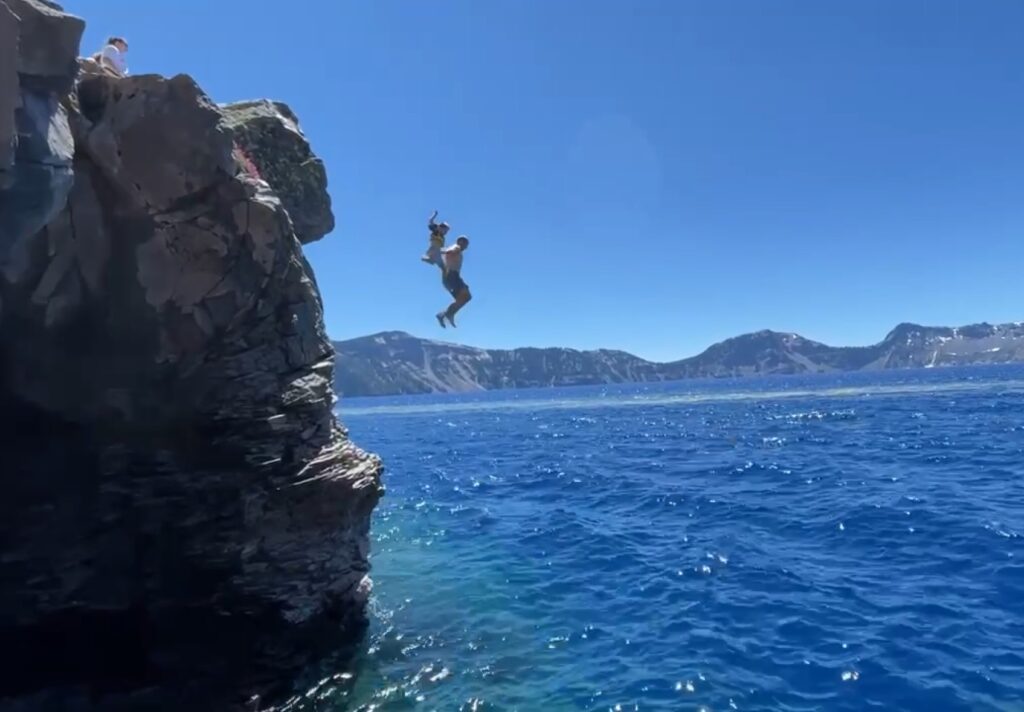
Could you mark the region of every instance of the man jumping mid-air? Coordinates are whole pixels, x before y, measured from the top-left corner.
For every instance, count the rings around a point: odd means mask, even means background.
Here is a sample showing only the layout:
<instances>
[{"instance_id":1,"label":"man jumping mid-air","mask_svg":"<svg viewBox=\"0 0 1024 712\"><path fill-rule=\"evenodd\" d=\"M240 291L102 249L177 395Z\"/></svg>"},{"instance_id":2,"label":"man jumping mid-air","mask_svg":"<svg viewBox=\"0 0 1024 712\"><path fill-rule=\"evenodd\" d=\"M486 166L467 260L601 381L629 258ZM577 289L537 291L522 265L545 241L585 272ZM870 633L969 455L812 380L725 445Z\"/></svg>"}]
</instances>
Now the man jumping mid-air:
<instances>
[{"instance_id":1,"label":"man jumping mid-air","mask_svg":"<svg viewBox=\"0 0 1024 712\"><path fill-rule=\"evenodd\" d=\"M453 303L445 310L435 315L441 327L446 327L445 318L454 327L456 326L454 318L456 313L472 299L469 288L461 276L461 272L464 252L468 249L469 241L467 237L460 235L455 244L442 250L444 266L443 279L443 285L454 299Z\"/></svg>"}]
</instances>

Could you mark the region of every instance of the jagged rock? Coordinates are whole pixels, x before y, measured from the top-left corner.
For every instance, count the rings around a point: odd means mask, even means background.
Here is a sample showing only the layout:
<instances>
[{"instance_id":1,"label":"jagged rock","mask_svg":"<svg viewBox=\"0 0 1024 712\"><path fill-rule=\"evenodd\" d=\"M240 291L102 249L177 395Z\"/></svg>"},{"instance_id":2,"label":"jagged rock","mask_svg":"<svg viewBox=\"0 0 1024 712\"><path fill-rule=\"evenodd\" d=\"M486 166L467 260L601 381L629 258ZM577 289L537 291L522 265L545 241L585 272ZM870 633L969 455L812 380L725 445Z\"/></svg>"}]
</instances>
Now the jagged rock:
<instances>
[{"instance_id":1,"label":"jagged rock","mask_svg":"<svg viewBox=\"0 0 1024 712\"><path fill-rule=\"evenodd\" d=\"M24 83L33 88L61 92L69 89L77 71L77 59L79 47L85 24L80 18L65 13L58 3L40 0L3 0L20 20L20 35L18 69Z\"/></svg>"},{"instance_id":2,"label":"jagged rock","mask_svg":"<svg viewBox=\"0 0 1024 712\"><path fill-rule=\"evenodd\" d=\"M334 219L329 196L326 191L327 181L326 172L322 161L313 154L292 110L285 103L262 100L228 104L221 107L229 125L234 129L235 139L247 158L254 164L260 176L267 181L281 200L293 223L296 234L303 243L315 242L334 229Z\"/></svg>"},{"instance_id":3,"label":"jagged rock","mask_svg":"<svg viewBox=\"0 0 1024 712\"><path fill-rule=\"evenodd\" d=\"M18 102L17 56L19 40L19 19L4 2L0 2L0 190L5 189L11 180L10 170L13 166L15 138L15 108Z\"/></svg>"},{"instance_id":4,"label":"jagged rock","mask_svg":"<svg viewBox=\"0 0 1024 712\"><path fill-rule=\"evenodd\" d=\"M0 183L0 271L10 280L16 280L28 266L30 237L51 220L64 203L72 184L71 162L73 145L66 111L54 89L68 86L75 76L77 39L68 55L68 42L80 36L83 26L79 19L62 13L57 6L45 5L35 0L0 0L0 17L7 18L4 27L9 33L11 10L17 18L18 84L13 86L9 79L0 81L0 117L4 114L3 106L14 106L13 160ZM54 52L57 57L48 59L46 51ZM4 146L9 152L12 142L4 142ZM70 66L65 60L70 56Z\"/></svg>"},{"instance_id":5,"label":"jagged rock","mask_svg":"<svg viewBox=\"0 0 1024 712\"><path fill-rule=\"evenodd\" d=\"M14 704L75 709L225 709L251 692L272 689L322 644L348 638L360 631L368 589L368 518L381 493L380 460L353 445L332 413L334 352L326 336L315 280L275 186L249 176L231 155L236 136L219 109L188 76L117 78L86 72L68 97L45 92L21 75L18 148L11 187L0 193L0 421L7 443L0 451L5 494L0 500L0 709ZM39 72L62 66L65 41L58 35L29 50ZM263 158L276 165L272 145L265 144Z\"/></svg>"},{"instance_id":6,"label":"jagged rock","mask_svg":"<svg viewBox=\"0 0 1024 712\"><path fill-rule=\"evenodd\" d=\"M52 219L64 203L73 182L71 169L72 145L66 111L55 96L24 89L20 93L20 106L15 112L18 137L14 162L7 188L0 192L0 269L11 278L15 278L11 271L17 272L25 268L27 246L25 241Z\"/></svg>"},{"instance_id":7,"label":"jagged rock","mask_svg":"<svg viewBox=\"0 0 1024 712\"><path fill-rule=\"evenodd\" d=\"M201 205L205 192L234 170L231 134L217 108L188 76L181 75L168 79L150 74L121 78L104 75L84 78L78 90L83 115L91 122L83 147L93 161L122 192L126 199L136 202L153 214L180 208L179 202L191 199ZM153 142L152 136L160 136L160 142Z\"/></svg>"}]
</instances>

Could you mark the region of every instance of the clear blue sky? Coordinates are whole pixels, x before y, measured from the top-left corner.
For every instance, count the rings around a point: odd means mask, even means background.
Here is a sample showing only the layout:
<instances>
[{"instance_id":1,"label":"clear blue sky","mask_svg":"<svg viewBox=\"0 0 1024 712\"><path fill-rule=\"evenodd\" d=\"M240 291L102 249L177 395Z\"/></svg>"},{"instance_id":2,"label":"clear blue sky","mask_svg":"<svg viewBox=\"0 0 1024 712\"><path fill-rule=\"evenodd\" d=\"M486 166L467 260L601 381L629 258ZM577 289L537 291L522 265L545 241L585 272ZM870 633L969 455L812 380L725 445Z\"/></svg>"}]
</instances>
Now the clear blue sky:
<instances>
[{"instance_id":1,"label":"clear blue sky","mask_svg":"<svg viewBox=\"0 0 1024 712\"><path fill-rule=\"evenodd\" d=\"M1024 3L1019 0L365 0L66 0L66 7L89 21L83 53L113 32L128 37L132 72L189 73L219 102L267 96L290 103L327 168L338 225L333 234L307 249L325 299L328 330L335 339L394 329L489 347L540 345L623 348L653 359L689 356L715 340L761 328L792 330L833 344L870 344L901 320L941 324L1024 319ZM433 208L473 240L462 271L476 298L461 314L459 330L441 332L432 315L448 302L435 270L418 261L426 245L425 220Z\"/></svg>"}]
</instances>

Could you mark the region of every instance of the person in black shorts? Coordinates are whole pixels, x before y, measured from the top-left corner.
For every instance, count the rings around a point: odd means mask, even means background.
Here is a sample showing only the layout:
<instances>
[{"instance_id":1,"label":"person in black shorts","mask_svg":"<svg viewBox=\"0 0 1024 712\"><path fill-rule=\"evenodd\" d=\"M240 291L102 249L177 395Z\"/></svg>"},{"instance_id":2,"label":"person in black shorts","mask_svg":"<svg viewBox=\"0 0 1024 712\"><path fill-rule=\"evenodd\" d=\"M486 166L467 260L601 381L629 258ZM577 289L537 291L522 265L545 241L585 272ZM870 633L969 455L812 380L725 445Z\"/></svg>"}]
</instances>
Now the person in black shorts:
<instances>
[{"instance_id":1,"label":"person in black shorts","mask_svg":"<svg viewBox=\"0 0 1024 712\"><path fill-rule=\"evenodd\" d=\"M443 284L445 288L452 296L455 301L445 310L435 315L441 327L446 327L445 319L454 327L456 326L454 318L457 312L470 301L472 297L468 286L461 276L461 271L464 252L468 249L469 241L467 237L460 235L455 244L442 250L444 265Z\"/></svg>"}]
</instances>

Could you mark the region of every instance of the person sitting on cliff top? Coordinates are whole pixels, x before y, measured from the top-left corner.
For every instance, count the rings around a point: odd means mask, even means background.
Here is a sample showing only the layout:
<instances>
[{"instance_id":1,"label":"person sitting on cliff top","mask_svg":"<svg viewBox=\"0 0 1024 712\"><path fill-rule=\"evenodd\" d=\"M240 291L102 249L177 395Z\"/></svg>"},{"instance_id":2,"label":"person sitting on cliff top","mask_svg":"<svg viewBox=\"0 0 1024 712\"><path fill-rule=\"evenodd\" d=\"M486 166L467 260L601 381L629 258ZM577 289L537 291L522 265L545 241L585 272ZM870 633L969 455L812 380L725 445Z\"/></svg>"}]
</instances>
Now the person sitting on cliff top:
<instances>
[{"instance_id":1,"label":"person sitting on cliff top","mask_svg":"<svg viewBox=\"0 0 1024 712\"><path fill-rule=\"evenodd\" d=\"M446 327L445 321L446 317L452 327L456 327L454 319L455 315L472 297L468 286L460 275L465 250L468 249L469 241L466 236L460 236L455 244L442 250L445 268L443 278L443 283L445 287L454 298L454 302L445 310L435 315L441 327Z\"/></svg>"},{"instance_id":2,"label":"person sitting on cliff top","mask_svg":"<svg viewBox=\"0 0 1024 712\"><path fill-rule=\"evenodd\" d=\"M420 259L429 264L435 264L443 271L445 267L442 255L442 248L444 244L446 236L450 228L447 222L443 222L439 224L433 222L439 213L435 210L428 222L428 228L430 232L428 250Z\"/></svg>"},{"instance_id":3,"label":"person sitting on cliff top","mask_svg":"<svg viewBox=\"0 0 1024 712\"><path fill-rule=\"evenodd\" d=\"M98 63L102 67L119 76L127 76L128 72L125 56L128 50L128 45L125 39L116 36L112 36L107 39L105 46L98 52L92 56L92 59Z\"/></svg>"}]
</instances>

